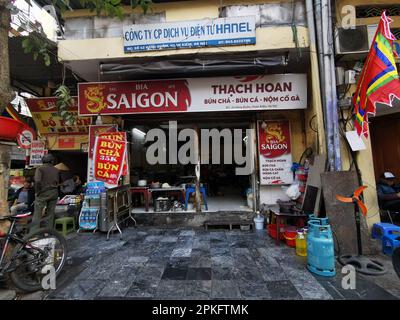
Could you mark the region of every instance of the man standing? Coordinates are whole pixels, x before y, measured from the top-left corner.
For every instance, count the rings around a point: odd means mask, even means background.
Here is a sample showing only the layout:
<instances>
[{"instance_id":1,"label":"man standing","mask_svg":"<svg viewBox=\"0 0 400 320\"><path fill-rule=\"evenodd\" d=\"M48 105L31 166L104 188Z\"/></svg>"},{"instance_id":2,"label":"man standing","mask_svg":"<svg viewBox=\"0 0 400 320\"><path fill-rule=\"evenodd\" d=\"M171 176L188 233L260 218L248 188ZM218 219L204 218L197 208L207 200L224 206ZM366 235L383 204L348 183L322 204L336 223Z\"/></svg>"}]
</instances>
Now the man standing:
<instances>
[{"instance_id":1,"label":"man standing","mask_svg":"<svg viewBox=\"0 0 400 320\"><path fill-rule=\"evenodd\" d=\"M58 197L59 175L59 170L54 167L55 160L52 154L48 154L43 157L43 165L35 170L35 190L36 196L34 214L32 221L32 230L36 230L40 228L40 224L44 208L46 208L46 214L48 222L48 227L52 229L54 225L55 208Z\"/></svg>"}]
</instances>

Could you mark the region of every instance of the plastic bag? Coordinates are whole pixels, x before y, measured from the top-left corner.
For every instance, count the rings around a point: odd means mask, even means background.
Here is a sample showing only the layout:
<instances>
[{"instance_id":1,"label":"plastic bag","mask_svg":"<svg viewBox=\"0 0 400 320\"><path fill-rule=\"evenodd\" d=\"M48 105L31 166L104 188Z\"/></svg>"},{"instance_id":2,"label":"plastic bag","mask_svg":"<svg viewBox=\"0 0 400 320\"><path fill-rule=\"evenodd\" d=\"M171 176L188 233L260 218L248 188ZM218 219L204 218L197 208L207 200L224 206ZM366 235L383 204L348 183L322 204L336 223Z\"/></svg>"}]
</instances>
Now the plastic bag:
<instances>
[{"instance_id":1,"label":"plastic bag","mask_svg":"<svg viewBox=\"0 0 400 320\"><path fill-rule=\"evenodd\" d=\"M295 184L290 185L287 189L285 193L291 200L295 200L300 197L301 194L299 190L299 186L296 182Z\"/></svg>"}]
</instances>

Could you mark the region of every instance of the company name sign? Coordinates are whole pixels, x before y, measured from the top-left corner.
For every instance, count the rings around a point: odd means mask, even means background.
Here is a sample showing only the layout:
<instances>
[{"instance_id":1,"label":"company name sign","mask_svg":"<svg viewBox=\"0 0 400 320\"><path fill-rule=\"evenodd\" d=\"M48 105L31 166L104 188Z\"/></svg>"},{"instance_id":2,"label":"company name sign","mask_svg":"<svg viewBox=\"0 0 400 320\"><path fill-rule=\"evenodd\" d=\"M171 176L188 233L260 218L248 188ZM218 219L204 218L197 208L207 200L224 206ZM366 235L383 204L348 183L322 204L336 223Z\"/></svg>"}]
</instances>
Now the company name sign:
<instances>
[{"instance_id":1,"label":"company name sign","mask_svg":"<svg viewBox=\"0 0 400 320\"><path fill-rule=\"evenodd\" d=\"M125 53L145 51L186 48L213 46L256 44L255 21L255 16L249 16L247 17L236 17L174 22L157 24L148 24L127 26L123 28L124 49Z\"/></svg>"},{"instance_id":2,"label":"company name sign","mask_svg":"<svg viewBox=\"0 0 400 320\"><path fill-rule=\"evenodd\" d=\"M236 77L200 78L183 79L115 82L78 83L79 116L90 116L100 114L118 114L176 112L204 112L227 111L295 109L304 109L307 105L307 78L305 74L287 74L283 75L246 76Z\"/></svg>"}]
</instances>

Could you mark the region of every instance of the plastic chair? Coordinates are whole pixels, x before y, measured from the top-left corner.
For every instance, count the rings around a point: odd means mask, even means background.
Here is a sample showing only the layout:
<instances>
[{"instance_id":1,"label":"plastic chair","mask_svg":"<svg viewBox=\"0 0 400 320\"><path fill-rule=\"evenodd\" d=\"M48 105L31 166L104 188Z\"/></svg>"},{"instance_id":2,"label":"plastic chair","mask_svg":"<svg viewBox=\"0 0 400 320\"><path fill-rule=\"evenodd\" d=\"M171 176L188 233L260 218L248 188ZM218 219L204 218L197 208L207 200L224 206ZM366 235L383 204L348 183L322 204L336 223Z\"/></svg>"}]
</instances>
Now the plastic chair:
<instances>
[{"instance_id":1,"label":"plastic chair","mask_svg":"<svg viewBox=\"0 0 400 320\"><path fill-rule=\"evenodd\" d=\"M187 209L188 203L190 195L195 192L195 187L189 186L190 187L186 187L185 202L185 212ZM206 210L208 210L207 198L206 191L205 187L200 187L200 191L202 195Z\"/></svg>"},{"instance_id":2,"label":"plastic chair","mask_svg":"<svg viewBox=\"0 0 400 320\"><path fill-rule=\"evenodd\" d=\"M400 247L400 235L398 234L387 234L389 235L384 235L382 239L382 250L384 254L391 256L393 252L396 248Z\"/></svg>"},{"instance_id":3,"label":"plastic chair","mask_svg":"<svg viewBox=\"0 0 400 320\"><path fill-rule=\"evenodd\" d=\"M60 232L65 236L70 233L75 231L76 230L75 219L74 217L62 217L64 218L59 218L55 220L55 229Z\"/></svg>"}]
</instances>

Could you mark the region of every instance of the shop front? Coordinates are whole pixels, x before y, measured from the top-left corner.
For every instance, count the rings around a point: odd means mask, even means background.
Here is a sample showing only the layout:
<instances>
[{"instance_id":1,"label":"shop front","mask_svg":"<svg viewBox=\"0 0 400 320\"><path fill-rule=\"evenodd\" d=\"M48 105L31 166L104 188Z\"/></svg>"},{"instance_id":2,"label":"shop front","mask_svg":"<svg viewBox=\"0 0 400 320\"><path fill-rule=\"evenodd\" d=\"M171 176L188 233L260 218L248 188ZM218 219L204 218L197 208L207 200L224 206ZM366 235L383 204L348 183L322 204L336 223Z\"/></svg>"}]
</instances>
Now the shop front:
<instances>
[{"instance_id":1,"label":"shop front","mask_svg":"<svg viewBox=\"0 0 400 320\"><path fill-rule=\"evenodd\" d=\"M110 116L122 119L122 125L117 129L126 133L128 145L129 179L122 180L131 185L133 212L139 214L184 212L189 214L197 212L210 213L222 212L248 214L258 211L262 203L276 203L277 199L285 197L281 187L293 183L292 164L296 157L300 157L305 144L304 111L307 107L307 74L273 74L267 75L138 81L83 83L78 84L79 116ZM89 173L88 181L93 180Z\"/></svg>"}]
</instances>

